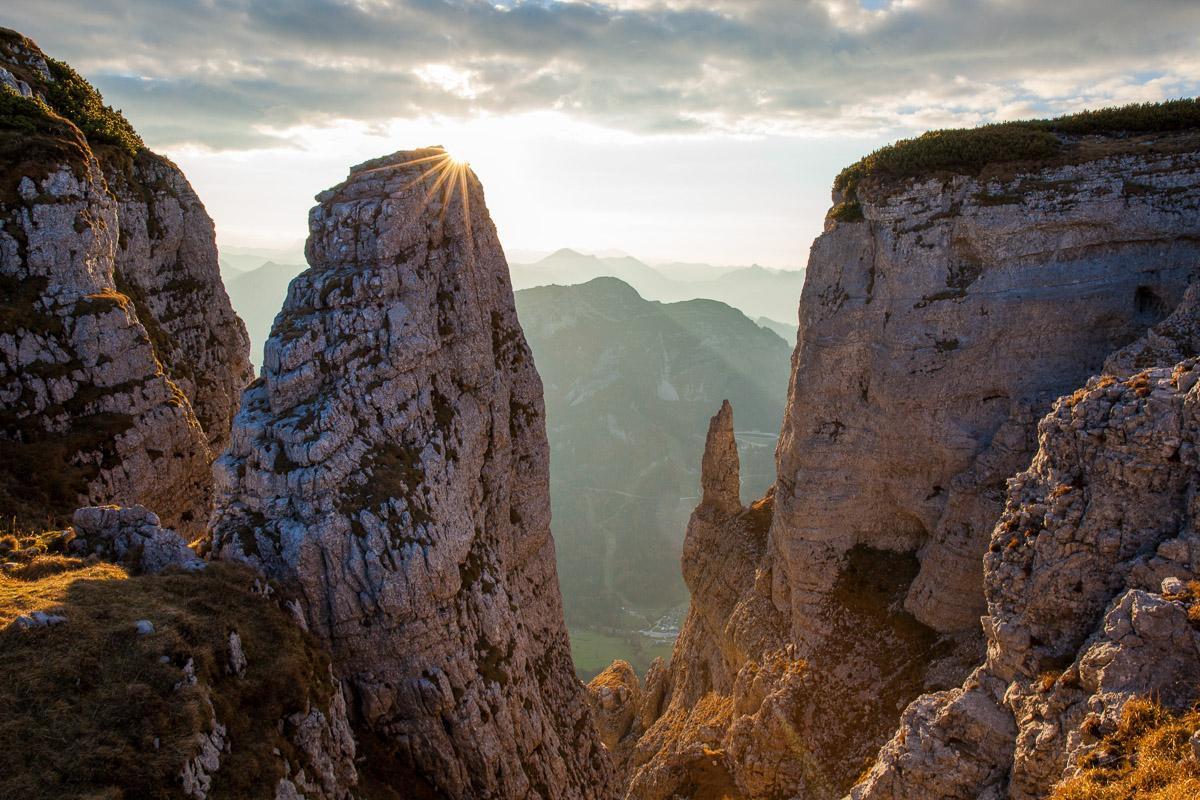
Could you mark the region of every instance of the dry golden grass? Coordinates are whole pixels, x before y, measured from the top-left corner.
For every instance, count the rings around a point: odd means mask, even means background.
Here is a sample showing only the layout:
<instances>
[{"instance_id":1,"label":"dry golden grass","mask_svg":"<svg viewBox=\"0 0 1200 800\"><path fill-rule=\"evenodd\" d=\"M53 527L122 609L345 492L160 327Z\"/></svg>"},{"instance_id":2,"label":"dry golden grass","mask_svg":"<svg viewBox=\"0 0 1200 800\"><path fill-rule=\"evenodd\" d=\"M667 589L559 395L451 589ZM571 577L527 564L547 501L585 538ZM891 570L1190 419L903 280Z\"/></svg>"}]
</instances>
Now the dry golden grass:
<instances>
[{"instance_id":1,"label":"dry golden grass","mask_svg":"<svg viewBox=\"0 0 1200 800\"><path fill-rule=\"evenodd\" d=\"M1089 390L1085 388L1079 388L1070 396L1065 401L1065 403L1068 408L1072 408L1086 398Z\"/></svg>"},{"instance_id":2,"label":"dry golden grass","mask_svg":"<svg viewBox=\"0 0 1200 800\"><path fill-rule=\"evenodd\" d=\"M1192 581L1188 582L1187 587L1188 595L1191 601L1188 608L1188 614L1189 622L1194 626L1200 626L1200 581Z\"/></svg>"},{"instance_id":3,"label":"dry golden grass","mask_svg":"<svg viewBox=\"0 0 1200 800\"><path fill-rule=\"evenodd\" d=\"M297 627L277 603L255 592L256 575L245 568L215 562L202 572L131 576L118 566L23 548L14 549L8 541L5 569L0 574L0 797L33 800L68 797L149 799L181 796L177 778L184 763L196 754L195 734L209 731L213 713L227 728L231 747L215 776L210 798L272 797L283 763L271 752L275 747L295 766L307 761L291 744L280 721L293 713L327 705L332 689L327 658L316 641ZM9 624L18 614L42 609L68 618L64 624L26 630ZM237 630L249 662L243 677L228 674L229 632ZM181 684L184 664L191 660L198 680L194 685ZM134 625L138 619L150 619L156 631L139 636ZM54 547L53 535L38 540Z\"/></svg>"},{"instance_id":4,"label":"dry golden grass","mask_svg":"<svg viewBox=\"0 0 1200 800\"><path fill-rule=\"evenodd\" d=\"M1200 796L1200 766L1193 755L1189 739L1200 727L1200 711L1177 715L1148 700L1134 700L1127 704L1117 730L1102 740L1099 746L1082 761L1080 774L1056 787L1049 800L1194 800Z\"/></svg>"},{"instance_id":5,"label":"dry golden grass","mask_svg":"<svg viewBox=\"0 0 1200 800\"><path fill-rule=\"evenodd\" d=\"M1127 382L1127 386L1133 390L1135 395L1140 398L1144 398L1150 394L1152 390L1148 373L1142 372L1131 377Z\"/></svg>"},{"instance_id":6,"label":"dry golden grass","mask_svg":"<svg viewBox=\"0 0 1200 800\"><path fill-rule=\"evenodd\" d=\"M681 774L677 795L699 800L738 800L741 796L726 765L725 752L704 747L699 753L691 749L675 754ZM682 713L677 709L675 713L666 715L672 730L667 739L673 747L706 740L705 731L726 729L732 720L733 699L710 691L701 697L694 705Z\"/></svg>"},{"instance_id":7,"label":"dry golden grass","mask_svg":"<svg viewBox=\"0 0 1200 800\"><path fill-rule=\"evenodd\" d=\"M619 659L612 662L608 667L593 678L588 684L589 688L595 687L597 690L601 688L606 687L616 690L622 687L627 686L632 682L637 680L637 675L628 661Z\"/></svg>"},{"instance_id":8,"label":"dry golden grass","mask_svg":"<svg viewBox=\"0 0 1200 800\"><path fill-rule=\"evenodd\" d=\"M6 627L18 616L40 610L49 612L62 607L68 600L68 590L80 580L108 581L125 579L128 575L124 569L108 563L97 563L85 566L80 560L58 556L45 556L20 567L7 574L0 574L0 627ZM74 562L69 567L65 562ZM64 571L61 567L67 567L68 571Z\"/></svg>"}]
</instances>

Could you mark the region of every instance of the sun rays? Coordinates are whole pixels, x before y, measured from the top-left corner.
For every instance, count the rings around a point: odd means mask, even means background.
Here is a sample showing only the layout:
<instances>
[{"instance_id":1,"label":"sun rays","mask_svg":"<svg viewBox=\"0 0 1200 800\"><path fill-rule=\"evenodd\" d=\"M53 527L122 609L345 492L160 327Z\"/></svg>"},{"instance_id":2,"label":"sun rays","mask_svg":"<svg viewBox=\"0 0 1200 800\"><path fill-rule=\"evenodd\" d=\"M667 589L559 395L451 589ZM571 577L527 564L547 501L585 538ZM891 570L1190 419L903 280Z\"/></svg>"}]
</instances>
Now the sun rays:
<instances>
[{"instance_id":1,"label":"sun rays","mask_svg":"<svg viewBox=\"0 0 1200 800\"><path fill-rule=\"evenodd\" d=\"M479 297L479 283L476 276L476 250L473 231L470 198L471 191L469 162L454 157L442 150L433 154L375 168L371 171L401 169L413 167L421 168L421 173L393 193L397 198L404 195L419 185L425 185L425 190L418 205L404 225L420 224L426 209L436 199L440 199L436 237L442 240L445 236L446 216L457 194L461 214L466 276L475 295ZM480 311L480 323L484 322Z\"/></svg>"},{"instance_id":2,"label":"sun rays","mask_svg":"<svg viewBox=\"0 0 1200 800\"><path fill-rule=\"evenodd\" d=\"M457 192L460 202L463 226L467 242L468 257L473 259L474 247L470 209L469 162L455 157L444 150L431 155L414 158L403 162L376 167L373 171L388 170L409 167L422 167L420 174L402 186L394 195L403 195L419 185L428 183L420 203L413 216L413 221L418 220L432 201L440 195L439 226L444 227L446 214Z\"/></svg>"}]
</instances>

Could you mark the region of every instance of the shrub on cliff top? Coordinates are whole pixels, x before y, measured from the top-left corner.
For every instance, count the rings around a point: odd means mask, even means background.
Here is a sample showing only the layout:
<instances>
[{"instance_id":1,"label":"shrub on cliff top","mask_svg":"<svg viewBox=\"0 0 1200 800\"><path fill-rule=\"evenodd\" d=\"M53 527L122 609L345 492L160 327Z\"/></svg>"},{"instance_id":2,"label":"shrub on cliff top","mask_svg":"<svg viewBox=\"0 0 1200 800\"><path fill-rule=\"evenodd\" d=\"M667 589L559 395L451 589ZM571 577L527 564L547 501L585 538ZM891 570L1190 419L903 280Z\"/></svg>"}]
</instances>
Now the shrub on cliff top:
<instances>
[{"instance_id":1,"label":"shrub on cliff top","mask_svg":"<svg viewBox=\"0 0 1200 800\"><path fill-rule=\"evenodd\" d=\"M23 98L10 90L0 89L0 129L23 131L27 134L46 131L35 122L38 118L59 116L71 122L82 132L89 143L115 146L132 156L144 146L142 140L122 113L105 104L99 92L86 80L67 64L45 56L33 42L15 31L0 26L0 55L15 77L26 82L40 99ZM30 65L39 58L44 59L51 79Z\"/></svg>"},{"instance_id":2,"label":"shrub on cliff top","mask_svg":"<svg viewBox=\"0 0 1200 800\"><path fill-rule=\"evenodd\" d=\"M951 129L930 131L916 138L902 140L879 149L841 171L834 182L834 188L843 193L845 204L857 202L857 187L866 177L905 178L939 172L976 174L990 164L1052 159L1062 153L1063 145L1060 136L1140 134L1200 129L1200 99L1180 99L1161 103L1145 103L1087 111L1057 118L999 123L968 129Z\"/></svg>"},{"instance_id":3,"label":"shrub on cliff top","mask_svg":"<svg viewBox=\"0 0 1200 800\"><path fill-rule=\"evenodd\" d=\"M54 80L45 86L45 93L48 104L58 113L74 123L84 134L90 143L115 145L132 156L143 146L143 141L122 113L105 104L99 92L87 81L68 65L51 58L46 58L47 64Z\"/></svg>"},{"instance_id":4,"label":"shrub on cliff top","mask_svg":"<svg viewBox=\"0 0 1200 800\"><path fill-rule=\"evenodd\" d=\"M40 133L61 134L69 130L70 126L54 114L52 110L43 103L35 99L23 97L12 92L0 89L0 130L13 131L24 136L33 136Z\"/></svg>"}]
</instances>

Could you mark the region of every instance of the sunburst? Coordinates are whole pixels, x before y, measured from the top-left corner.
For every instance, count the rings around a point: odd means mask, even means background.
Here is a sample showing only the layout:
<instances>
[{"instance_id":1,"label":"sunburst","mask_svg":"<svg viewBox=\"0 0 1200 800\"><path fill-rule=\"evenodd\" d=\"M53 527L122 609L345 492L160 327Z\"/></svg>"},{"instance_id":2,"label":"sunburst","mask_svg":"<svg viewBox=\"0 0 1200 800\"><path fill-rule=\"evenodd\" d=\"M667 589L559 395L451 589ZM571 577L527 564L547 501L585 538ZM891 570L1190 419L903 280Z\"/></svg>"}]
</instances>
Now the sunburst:
<instances>
[{"instance_id":1,"label":"sunburst","mask_svg":"<svg viewBox=\"0 0 1200 800\"><path fill-rule=\"evenodd\" d=\"M470 163L442 151L437 153L375 168L379 170L400 169L417 166L423 168L419 175L405 183L393 196L403 195L419 185L424 185L425 189L419 205L406 224L418 223L431 202L440 195L437 237L443 238L446 215L457 193L465 237L466 273L472 289L478 298L479 292L476 270L475 245L472 224L470 202Z\"/></svg>"},{"instance_id":2,"label":"sunburst","mask_svg":"<svg viewBox=\"0 0 1200 800\"><path fill-rule=\"evenodd\" d=\"M423 166L422 172L397 190L394 195L402 195L420 184L427 184L419 206L413 215L413 221L419 219L426 208L440 192L441 207L439 214L439 224L444 225L445 215L453 200L455 193L459 195L464 228L469 245L468 250L473 254L474 247L471 226L468 175L470 169L469 162L443 151L432 155L419 157L395 164L384 165L373 170L390 170L418 166Z\"/></svg>"}]
</instances>

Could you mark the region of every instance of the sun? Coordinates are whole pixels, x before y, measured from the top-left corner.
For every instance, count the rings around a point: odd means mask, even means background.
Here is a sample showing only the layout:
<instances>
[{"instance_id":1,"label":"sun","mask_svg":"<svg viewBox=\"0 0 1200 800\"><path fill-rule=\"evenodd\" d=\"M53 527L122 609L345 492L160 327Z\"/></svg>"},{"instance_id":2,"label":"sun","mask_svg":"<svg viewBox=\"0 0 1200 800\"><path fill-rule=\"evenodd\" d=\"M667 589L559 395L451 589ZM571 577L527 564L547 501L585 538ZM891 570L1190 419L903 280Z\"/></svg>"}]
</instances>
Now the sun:
<instances>
[{"instance_id":1,"label":"sun","mask_svg":"<svg viewBox=\"0 0 1200 800\"><path fill-rule=\"evenodd\" d=\"M448 212L457 198L462 226L466 274L478 296L478 282L475 275L475 241L473 231L471 204L471 184L472 174L468 162L453 156L438 146L431 155L424 155L396 164L388 164L374 168L378 170L389 170L408 167L415 169L420 173L397 191L398 196L422 184L424 189L419 205L409 223L420 220L424 211L433 202L437 203L438 236L442 237Z\"/></svg>"},{"instance_id":2,"label":"sun","mask_svg":"<svg viewBox=\"0 0 1200 800\"><path fill-rule=\"evenodd\" d=\"M465 220L469 216L468 175L470 171L469 162L454 156L438 147L434 154L422 156L397 164L389 164L375 169L392 169L396 167L417 167L420 173L399 191L405 192L420 184L424 184L425 190L421 205L421 211L436 197L441 201L441 212L443 217L454 195L459 193Z\"/></svg>"},{"instance_id":3,"label":"sun","mask_svg":"<svg viewBox=\"0 0 1200 800\"><path fill-rule=\"evenodd\" d=\"M470 181L471 171L468 162L453 156L443 149L437 148L433 154L420 156L398 164L389 164L376 169L392 169L396 167L415 167L420 173L400 189L398 194L406 192L419 185L424 185L424 192L414 218L418 218L431 203L437 201L440 207L438 215L439 225L444 225L447 213L453 201L457 199L467 243L473 243L470 195ZM468 246L468 260L473 261L473 246Z\"/></svg>"}]
</instances>

